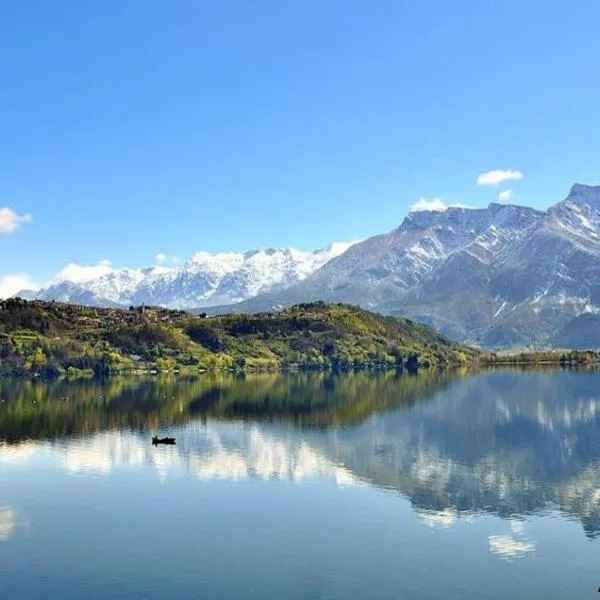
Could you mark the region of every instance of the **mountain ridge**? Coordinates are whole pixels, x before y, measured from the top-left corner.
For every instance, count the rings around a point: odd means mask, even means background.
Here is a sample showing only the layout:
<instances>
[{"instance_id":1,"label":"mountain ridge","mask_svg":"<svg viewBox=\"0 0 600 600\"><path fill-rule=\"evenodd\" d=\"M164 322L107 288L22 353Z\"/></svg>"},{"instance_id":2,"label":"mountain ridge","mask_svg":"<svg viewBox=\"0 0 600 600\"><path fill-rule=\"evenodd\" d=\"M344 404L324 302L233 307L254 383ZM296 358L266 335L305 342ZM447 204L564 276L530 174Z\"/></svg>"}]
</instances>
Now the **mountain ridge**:
<instances>
[{"instance_id":1,"label":"mountain ridge","mask_svg":"<svg viewBox=\"0 0 600 600\"><path fill-rule=\"evenodd\" d=\"M74 264L69 265L59 273L51 285L38 291L23 290L15 295L28 300L53 300L99 307L126 307L130 305L154 305L178 309L188 309L217 304L233 304L261 293L280 290L305 278L332 258L346 250L352 244L340 242L335 242L323 248L312 251L302 251L291 248L262 248L241 252L229 252L213 253L197 251L180 265L169 267L159 265L145 268L114 268L102 264L96 267L80 267Z\"/></svg>"}]
</instances>

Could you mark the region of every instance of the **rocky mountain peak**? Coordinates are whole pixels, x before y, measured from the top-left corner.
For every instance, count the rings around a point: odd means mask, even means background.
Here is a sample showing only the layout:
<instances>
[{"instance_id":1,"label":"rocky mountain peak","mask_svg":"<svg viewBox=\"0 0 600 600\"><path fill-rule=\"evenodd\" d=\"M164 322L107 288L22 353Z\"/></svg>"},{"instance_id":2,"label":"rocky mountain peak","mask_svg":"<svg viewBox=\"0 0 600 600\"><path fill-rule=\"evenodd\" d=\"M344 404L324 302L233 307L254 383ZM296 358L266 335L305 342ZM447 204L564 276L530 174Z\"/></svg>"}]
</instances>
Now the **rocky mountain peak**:
<instances>
[{"instance_id":1,"label":"rocky mountain peak","mask_svg":"<svg viewBox=\"0 0 600 600\"><path fill-rule=\"evenodd\" d=\"M575 206L584 208L587 210L600 211L600 186L595 186L579 184L574 184L571 188L570 192L563 202L557 204L556 207L560 208L564 206Z\"/></svg>"},{"instance_id":2,"label":"rocky mountain peak","mask_svg":"<svg viewBox=\"0 0 600 600\"><path fill-rule=\"evenodd\" d=\"M442 223L459 221L463 217L468 214L480 209L476 209L459 206L448 206L443 209L421 210L415 210L411 211L407 214L399 228L401 230L411 230L426 229Z\"/></svg>"},{"instance_id":3,"label":"rocky mountain peak","mask_svg":"<svg viewBox=\"0 0 600 600\"><path fill-rule=\"evenodd\" d=\"M600 185L590 185L575 183L571 188L571 189L567 198L576 201L580 200L586 201L591 200L600 201Z\"/></svg>"}]
</instances>

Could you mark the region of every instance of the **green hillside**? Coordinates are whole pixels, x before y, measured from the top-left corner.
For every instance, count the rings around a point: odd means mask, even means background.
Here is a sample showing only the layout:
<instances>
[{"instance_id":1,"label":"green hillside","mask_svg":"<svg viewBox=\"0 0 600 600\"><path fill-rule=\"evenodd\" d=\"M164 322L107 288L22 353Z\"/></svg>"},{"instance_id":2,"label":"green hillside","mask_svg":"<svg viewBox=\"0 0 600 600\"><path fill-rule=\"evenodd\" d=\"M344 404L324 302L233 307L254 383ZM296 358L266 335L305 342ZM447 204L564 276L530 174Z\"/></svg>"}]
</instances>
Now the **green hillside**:
<instances>
[{"instance_id":1,"label":"green hillside","mask_svg":"<svg viewBox=\"0 0 600 600\"><path fill-rule=\"evenodd\" d=\"M377 369L398 368L413 371L419 368L444 367L469 363L477 356L474 350L458 345L425 326L406 319L379 316L349 305L317 303L297 305L277 313L252 315L198 316L179 311L156 308L133 307L129 310L101 309L50 302L10 299L0 302L0 373L6 375L45 375L93 373L98 374L135 370L183 370L190 371L228 369L244 370L289 368L342 369Z\"/></svg>"}]
</instances>

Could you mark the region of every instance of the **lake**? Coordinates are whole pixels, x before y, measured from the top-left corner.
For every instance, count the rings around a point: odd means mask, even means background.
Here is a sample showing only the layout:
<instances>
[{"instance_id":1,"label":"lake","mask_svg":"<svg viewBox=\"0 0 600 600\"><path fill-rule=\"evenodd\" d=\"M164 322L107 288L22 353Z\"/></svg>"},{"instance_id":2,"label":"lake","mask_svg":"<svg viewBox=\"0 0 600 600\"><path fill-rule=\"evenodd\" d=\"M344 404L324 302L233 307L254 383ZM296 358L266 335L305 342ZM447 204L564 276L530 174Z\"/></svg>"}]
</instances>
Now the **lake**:
<instances>
[{"instance_id":1,"label":"lake","mask_svg":"<svg viewBox=\"0 0 600 600\"><path fill-rule=\"evenodd\" d=\"M0 380L0 599L11 599L305 599L570 599L595 597L600 578L600 373L587 371L528 371L506 370L472 374L314 374L133 378L70 382ZM176 446L151 446L154 433L177 437Z\"/></svg>"}]
</instances>

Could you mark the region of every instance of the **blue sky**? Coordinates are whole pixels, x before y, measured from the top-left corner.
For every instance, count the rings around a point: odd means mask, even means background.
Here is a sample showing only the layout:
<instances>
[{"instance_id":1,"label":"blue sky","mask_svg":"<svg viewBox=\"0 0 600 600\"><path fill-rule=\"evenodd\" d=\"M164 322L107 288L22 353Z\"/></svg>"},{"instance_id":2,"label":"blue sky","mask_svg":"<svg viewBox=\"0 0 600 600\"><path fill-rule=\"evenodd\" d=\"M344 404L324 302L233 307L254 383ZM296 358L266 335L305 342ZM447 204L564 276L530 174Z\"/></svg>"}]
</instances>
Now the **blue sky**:
<instances>
[{"instance_id":1,"label":"blue sky","mask_svg":"<svg viewBox=\"0 0 600 600\"><path fill-rule=\"evenodd\" d=\"M411 205L423 198L484 207L503 191L514 190L513 201L543 208L563 198L573 182L599 183L600 95L600 3L596 0L383 0L223 1L104 0L98 3L75 0L4 0L0 7L0 276L17 275L44 281L70 261L89 265L105 258L120 266L152 265L158 253L185 257L198 249L217 251L283 246L311 249L333 241L363 238L398 226ZM477 176L491 170L514 170L523 176L497 185L476 185Z\"/></svg>"}]
</instances>

